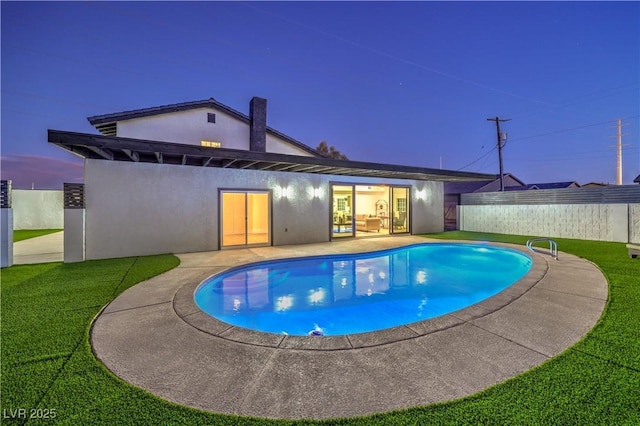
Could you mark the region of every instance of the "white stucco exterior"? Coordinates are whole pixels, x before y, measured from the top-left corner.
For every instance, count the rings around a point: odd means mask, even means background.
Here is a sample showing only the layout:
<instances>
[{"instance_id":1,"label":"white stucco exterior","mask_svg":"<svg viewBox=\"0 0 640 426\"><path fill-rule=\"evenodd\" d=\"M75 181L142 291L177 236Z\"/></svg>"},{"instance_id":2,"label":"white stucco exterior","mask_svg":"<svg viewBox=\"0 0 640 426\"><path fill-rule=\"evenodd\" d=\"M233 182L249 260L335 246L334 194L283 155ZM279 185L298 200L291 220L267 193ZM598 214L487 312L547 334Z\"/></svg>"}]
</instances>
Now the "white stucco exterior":
<instances>
[{"instance_id":1,"label":"white stucco exterior","mask_svg":"<svg viewBox=\"0 0 640 426\"><path fill-rule=\"evenodd\" d=\"M249 150L249 141L250 127L248 123L223 111L211 108L200 108L190 110L166 113L121 121L117 122L117 136L122 137L196 145L201 145L201 141L220 142L222 148ZM266 137L266 152L307 156L312 156L309 152L290 143L267 130ZM208 122L208 113L215 114L215 123Z\"/></svg>"},{"instance_id":2,"label":"white stucco exterior","mask_svg":"<svg viewBox=\"0 0 640 426\"><path fill-rule=\"evenodd\" d=\"M366 184L412 185L412 234L443 231L443 183L437 182L249 170L212 168L96 160L85 160L86 216L86 259L95 259L167 253L179 253L218 250L220 246L219 190L223 189L270 190L272 198L272 245L280 245L325 242L331 239L330 182ZM283 189L287 189L287 197L282 197Z\"/></svg>"},{"instance_id":3,"label":"white stucco exterior","mask_svg":"<svg viewBox=\"0 0 640 426\"><path fill-rule=\"evenodd\" d=\"M224 148L249 150L249 125L226 113L210 108L199 108L190 110L167 113L122 121L117 122L117 137L124 137L196 145L200 145L202 140L220 142ZM208 112L216 115L215 123L208 122Z\"/></svg>"},{"instance_id":4,"label":"white stucco exterior","mask_svg":"<svg viewBox=\"0 0 640 426\"><path fill-rule=\"evenodd\" d=\"M57 190L20 190L14 189L12 192L12 202L14 226L13 230L50 229L62 229L64 225L63 212L63 191Z\"/></svg>"}]
</instances>

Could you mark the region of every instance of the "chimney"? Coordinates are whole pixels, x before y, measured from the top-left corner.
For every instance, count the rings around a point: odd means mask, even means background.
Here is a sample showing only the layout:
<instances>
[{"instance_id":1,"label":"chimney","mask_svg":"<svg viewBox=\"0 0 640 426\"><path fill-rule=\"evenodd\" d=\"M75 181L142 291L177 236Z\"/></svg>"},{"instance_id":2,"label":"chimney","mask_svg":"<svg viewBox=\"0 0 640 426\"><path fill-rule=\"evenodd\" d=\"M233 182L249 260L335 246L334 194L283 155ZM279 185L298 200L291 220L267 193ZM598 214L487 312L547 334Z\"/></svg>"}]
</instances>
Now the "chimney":
<instances>
[{"instance_id":1,"label":"chimney","mask_svg":"<svg viewBox=\"0 0 640 426\"><path fill-rule=\"evenodd\" d=\"M259 97L253 97L250 103L250 151L262 152L266 152L266 106L267 100Z\"/></svg>"}]
</instances>

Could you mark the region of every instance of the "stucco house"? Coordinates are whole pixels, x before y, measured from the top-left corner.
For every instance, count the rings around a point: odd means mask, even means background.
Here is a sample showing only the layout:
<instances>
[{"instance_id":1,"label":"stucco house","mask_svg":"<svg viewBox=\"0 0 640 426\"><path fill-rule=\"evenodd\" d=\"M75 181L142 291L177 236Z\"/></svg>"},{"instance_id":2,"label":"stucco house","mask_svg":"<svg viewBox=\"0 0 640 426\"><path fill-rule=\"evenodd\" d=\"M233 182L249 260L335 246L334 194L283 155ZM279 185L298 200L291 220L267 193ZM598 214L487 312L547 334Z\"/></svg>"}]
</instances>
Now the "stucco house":
<instances>
[{"instance_id":1,"label":"stucco house","mask_svg":"<svg viewBox=\"0 0 640 426\"><path fill-rule=\"evenodd\" d=\"M238 247L308 243L377 235L414 234L443 231L443 181L488 180L494 175L326 158L306 144L267 126L266 99L253 97L247 116L213 99L175 104L89 117L89 121L101 134L89 134L49 129L47 141L84 158L84 197L81 214L75 214L74 225L81 232L82 260L153 254L208 251Z\"/></svg>"}]
</instances>

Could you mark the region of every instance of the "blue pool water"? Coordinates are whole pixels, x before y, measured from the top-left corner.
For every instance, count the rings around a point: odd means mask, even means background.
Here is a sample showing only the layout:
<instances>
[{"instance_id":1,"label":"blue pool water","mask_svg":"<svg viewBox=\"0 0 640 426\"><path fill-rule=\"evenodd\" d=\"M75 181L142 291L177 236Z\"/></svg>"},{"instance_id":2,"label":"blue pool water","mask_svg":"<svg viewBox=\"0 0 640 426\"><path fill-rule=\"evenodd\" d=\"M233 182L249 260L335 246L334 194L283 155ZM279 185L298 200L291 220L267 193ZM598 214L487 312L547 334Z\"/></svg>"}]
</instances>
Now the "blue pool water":
<instances>
[{"instance_id":1,"label":"blue pool water","mask_svg":"<svg viewBox=\"0 0 640 426\"><path fill-rule=\"evenodd\" d=\"M467 307L497 294L526 275L533 263L530 257L518 251L479 244L429 243L363 254L346 254L310 257L257 263L232 269L207 279L197 289L194 296L197 306L208 314L224 322L237 326L264 332L294 335L320 334L325 335L342 335L374 331L433 318Z\"/></svg>"}]
</instances>

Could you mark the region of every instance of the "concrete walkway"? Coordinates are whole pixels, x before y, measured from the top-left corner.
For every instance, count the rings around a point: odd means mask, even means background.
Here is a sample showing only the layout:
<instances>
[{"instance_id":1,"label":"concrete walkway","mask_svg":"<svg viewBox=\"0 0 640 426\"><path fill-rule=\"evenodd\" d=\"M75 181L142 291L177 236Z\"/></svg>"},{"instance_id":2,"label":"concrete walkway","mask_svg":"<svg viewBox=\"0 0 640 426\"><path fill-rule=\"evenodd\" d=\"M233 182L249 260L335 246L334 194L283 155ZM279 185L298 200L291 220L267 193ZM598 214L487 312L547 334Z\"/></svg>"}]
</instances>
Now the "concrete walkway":
<instances>
[{"instance_id":1,"label":"concrete walkway","mask_svg":"<svg viewBox=\"0 0 640 426\"><path fill-rule=\"evenodd\" d=\"M428 241L422 238L407 236L345 241L323 244L245 249L180 255L180 267L129 289L107 306L92 325L91 340L96 356L114 373L128 382L170 401L213 412L286 419L352 417L450 400L470 395L539 365L581 339L600 317L607 299L607 282L597 266L562 252L558 262L543 254L533 254L534 264L530 273L516 284L496 296L466 309L431 320L377 332L345 336L324 337L286 336L254 332L225 324L201 312L193 301L193 290L206 277L236 265L260 260L320 254L369 251Z\"/></svg>"},{"instance_id":2,"label":"concrete walkway","mask_svg":"<svg viewBox=\"0 0 640 426\"><path fill-rule=\"evenodd\" d=\"M64 231L54 233L13 243L13 265L55 262L63 262L64 238Z\"/></svg>"}]
</instances>

